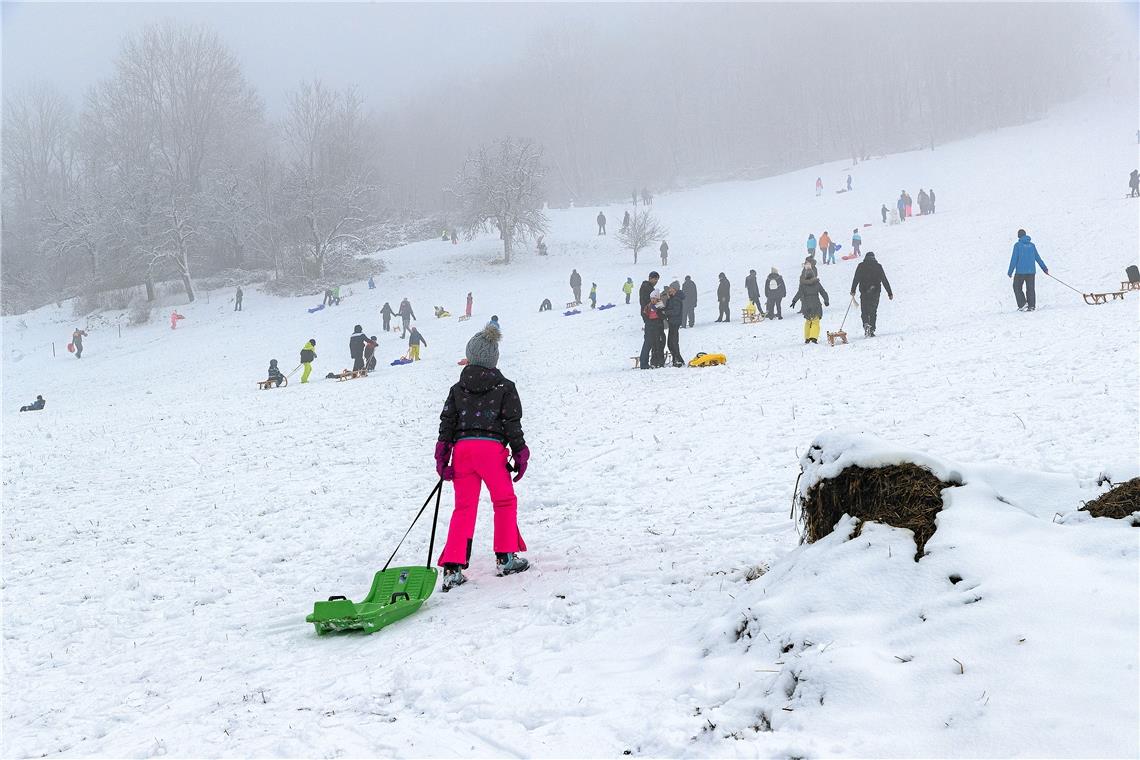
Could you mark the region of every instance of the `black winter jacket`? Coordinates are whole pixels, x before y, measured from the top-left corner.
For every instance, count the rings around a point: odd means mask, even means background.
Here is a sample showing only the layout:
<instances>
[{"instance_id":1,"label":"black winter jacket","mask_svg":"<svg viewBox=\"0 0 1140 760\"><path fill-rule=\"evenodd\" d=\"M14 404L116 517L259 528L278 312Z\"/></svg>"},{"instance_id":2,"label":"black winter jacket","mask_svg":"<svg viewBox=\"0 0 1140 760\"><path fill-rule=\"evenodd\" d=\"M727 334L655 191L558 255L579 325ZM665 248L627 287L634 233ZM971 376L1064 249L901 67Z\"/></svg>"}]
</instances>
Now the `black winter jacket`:
<instances>
[{"instance_id":1,"label":"black winter jacket","mask_svg":"<svg viewBox=\"0 0 1140 760\"><path fill-rule=\"evenodd\" d=\"M730 284L727 278L722 278L719 283L717 291L717 296L720 301L728 301L730 297Z\"/></svg>"},{"instance_id":2,"label":"black winter jacket","mask_svg":"<svg viewBox=\"0 0 1140 760\"><path fill-rule=\"evenodd\" d=\"M746 290L747 294L750 299L757 299L759 296L759 292L756 275L751 274L746 277L745 282Z\"/></svg>"},{"instance_id":3,"label":"black winter jacket","mask_svg":"<svg viewBox=\"0 0 1140 760\"><path fill-rule=\"evenodd\" d=\"M861 296L873 291L877 291L881 287L885 288L888 296L894 298L891 288L880 263L872 255L868 253L868 257L857 265L852 281L850 294L854 295L857 287Z\"/></svg>"},{"instance_id":4,"label":"black winter jacket","mask_svg":"<svg viewBox=\"0 0 1140 760\"><path fill-rule=\"evenodd\" d=\"M682 286L681 291L686 305L691 308L696 306L697 292L697 288L694 282L690 279L685 281Z\"/></svg>"},{"instance_id":5,"label":"black winter jacket","mask_svg":"<svg viewBox=\"0 0 1140 760\"><path fill-rule=\"evenodd\" d=\"M669 297L664 306L664 317L669 323L670 327L680 327L683 318L684 308L684 297L679 291L676 295Z\"/></svg>"},{"instance_id":6,"label":"black winter jacket","mask_svg":"<svg viewBox=\"0 0 1140 760\"><path fill-rule=\"evenodd\" d=\"M367 337L361 332L356 332L350 338L350 358L357 359L363 358L364 346Z\"/></svg>"},{"instance_id":7,"label":"black winter jacket","mask_svg":"<svg viewBox=\"0 0 1140 760\"><path fill-rule=\"evenodd\" d=\"M439 441L453 443L464 438L490 438L508 444L514 453L526 447L521 424L521 401L514 383L504 377L498 370L475 365L469 365L463 369L459 382L451 387L440 416Z\"/></svg>"},{"instance_id":8,"label":"black winter jacket","mask_svg":"<svg viewBox=\"0 0 1140 760\"><path fill-rule=\"evenodd\" d=\"M786 288L783 278L777 274L769 274L765 282L765 295L770 298L781 300L786 296Z\"/></svg>"},{"instance_id":9,"label":"black winter jacket","mask_svg":"<svg viewBox=\"0 0 1140 760\"><path fill-rule=\"evenodd\" d=\"M798 300L803 303L801 311L805 319L818 319L822 317L821 296L823 304L829 305L829 298L820 281L813 273L807 276L801 276L798 290L790 304L793 309Z\"/></svg>"}]
</instances>

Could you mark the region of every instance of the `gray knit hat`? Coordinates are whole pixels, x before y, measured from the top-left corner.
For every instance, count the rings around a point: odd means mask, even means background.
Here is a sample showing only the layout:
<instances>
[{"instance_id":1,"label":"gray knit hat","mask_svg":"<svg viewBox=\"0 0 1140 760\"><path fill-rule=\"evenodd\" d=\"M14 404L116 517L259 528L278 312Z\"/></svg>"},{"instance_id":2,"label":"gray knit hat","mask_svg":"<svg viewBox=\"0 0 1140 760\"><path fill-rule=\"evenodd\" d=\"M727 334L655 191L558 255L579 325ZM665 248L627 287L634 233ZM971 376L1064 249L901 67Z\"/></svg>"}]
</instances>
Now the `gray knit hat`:
<instances>
[{"instance_id":1,"label":"gray knit hat","mask_svg":"<svg viewBox=\"0 0 1140 760\"><path fill-rule=\"evenodd\" d=\"M466 357L468 364L490 368L496 368L499 357L499 349L498 345L501 338L501 332L495 324L489 322L484 328L473 336L466 345Z\"/></svg>"}]
</instances>

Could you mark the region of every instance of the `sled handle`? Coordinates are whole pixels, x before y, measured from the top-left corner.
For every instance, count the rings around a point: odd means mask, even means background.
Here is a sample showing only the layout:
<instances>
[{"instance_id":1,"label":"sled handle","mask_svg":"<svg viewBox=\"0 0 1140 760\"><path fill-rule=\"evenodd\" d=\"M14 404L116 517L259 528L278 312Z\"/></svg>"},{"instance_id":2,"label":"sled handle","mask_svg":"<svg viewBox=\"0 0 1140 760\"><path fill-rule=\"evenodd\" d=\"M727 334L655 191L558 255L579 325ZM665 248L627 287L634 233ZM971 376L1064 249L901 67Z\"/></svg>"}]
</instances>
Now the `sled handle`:
<instances>
[{"instance_id":1,"label":"sled handle","mask_svg":"<svg viewBox=\"0 0 1140 760\"><path fill-rule=\"evenodd\" d=\"M410 595L406 592L397 592L392 594L389 603L393 604L401 597L406 601L410 601Z\"/></svg>"},{"instance_id":2,"label":"sled handle","mask_svg":"<svg viewBox=\"0 0 1140 760\"><path fill-rule=\"evenodd\" d=\"M328 597L328 601L345 600L347 600L347 597L343 595L336 595Z\"/></svg>"},{"instance_id":3,"label":"sled handle","mask_svg":"<svg viewBox=\"0 0 1140 760\"><path fill-rule=\"evenodd\" d=\"M383 567L381 572L386 571L404 541L433 498L435 499L435 509L433 517L428 557L426 567L431 568L431 558L433 553L436 534L436 529L444 479L440 478L412 522L390 557Z\"/></svg>"}]
</instances>

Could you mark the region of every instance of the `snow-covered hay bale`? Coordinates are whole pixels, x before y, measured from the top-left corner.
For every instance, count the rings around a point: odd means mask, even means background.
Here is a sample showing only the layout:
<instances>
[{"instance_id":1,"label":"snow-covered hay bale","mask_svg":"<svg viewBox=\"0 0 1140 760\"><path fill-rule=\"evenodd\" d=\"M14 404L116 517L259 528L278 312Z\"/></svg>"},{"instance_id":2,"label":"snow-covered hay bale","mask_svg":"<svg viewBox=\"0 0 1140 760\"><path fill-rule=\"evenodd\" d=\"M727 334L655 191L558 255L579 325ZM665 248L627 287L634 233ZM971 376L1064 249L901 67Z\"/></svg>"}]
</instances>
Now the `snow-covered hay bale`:
<instances>
[{"instance_id":1,"label":"snow-covered hay bale","mask_svg":"<svg viewBox=\"0 0 1140 760\"><path fill-rule=\"evenodd\" d=\"M928 470L911 463L904 463L873 468L847 467L836 476L820 480L811 487L801 499L801 516L806 539L810 544L830 533L845 513L862 521L872 521L912 531L916 545L916 560L922 556L926 542L935 533L935 518L943 506L941 490L953 484L940 480Z\"/></svg>"},{"instance_id":2,"label":"snow-covered hay bale","mask_svg":"<svg viewBox=\"0 0 1140 760\"><path fill-rule=\"evenodd\" d=\"M1104 517L1120 519L1127 518L1140 511L1140 478L1134 478L1112 488L1104 494L1097 498L1086 503L1081 509L1088 512L1095 517ZM1140 527L1140 519L1133 519L1131 524L1136 527Z\"/></svg>"},{"instance_id":3,"label":"snow-covered hay bale","mask_svg":"<svg viewBox=\"0 0 1140 760\"><path fill-rule=\"evenodd\" d=\"M902 450L867 436L852 437L833 433L818 437L801 461L802 473L798 493L804 540L810 544L828 535L845 514L858 519L857 535L866 520L912 531L916 546L916 561L923 555L926 543L935 532L937 515L943 508L942 489L962 485L961 476L939 461L917 452Z\"/></svg>"}]
</instances>

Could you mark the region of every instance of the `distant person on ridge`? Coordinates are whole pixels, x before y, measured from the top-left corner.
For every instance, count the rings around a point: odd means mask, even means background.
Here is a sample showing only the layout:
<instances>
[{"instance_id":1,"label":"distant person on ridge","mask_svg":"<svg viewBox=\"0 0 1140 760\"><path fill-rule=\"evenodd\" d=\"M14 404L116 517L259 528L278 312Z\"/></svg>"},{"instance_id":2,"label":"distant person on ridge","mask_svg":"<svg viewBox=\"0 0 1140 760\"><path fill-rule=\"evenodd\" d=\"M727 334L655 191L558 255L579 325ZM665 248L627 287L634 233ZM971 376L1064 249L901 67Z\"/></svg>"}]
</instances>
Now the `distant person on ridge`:
<instances>
[{"instance_id":1,"label":"distant person on ridge","mask_svg":"<svg viewBox=\"0 0 1140 760\"><path fill-rule=\"evenodd\" d=\"M466 300L465 317L470 318L472 314L473 302L473 295L471 291L467 295Z\"/></svg>"},{"instance_id":2,"label":"distant person on ridge","mask_svg":"<svg viewBox=\"0 0 1140 760\"><path fill-rule=\"evenodd\" d=\"M622 227L622 231L626 231L628 229L631 219L630 214L627 209L624 213Z\"/></svg>"},{"instance_id":3,"label":"distant person on ridge","mask_svg":"<svg viewBox=\"0 0 1140 760\"><path fill-rule=\"evenodd\" d=\"M598 235L606 235L606 218L603 212L600 211L598 215L596 220L598 225Z\"/></svg>"},{"instance_id":4,"label":"distant person on ridge","mask_svg":"<svg viewBox=\"0 0 1140 760\"><path fill-rule=\"evenodd\" d=\"M669 247L667 242L663 240L659 248L662 266L666 266L668 263L668 259Z\"/></svg>"},{"instance_id":5,"label":"distant person on ridge","mask_svg":"<svg viewBox=\"0 0 1140 760\"><path fill-rule=\"evenodd\" d=\"M242 311L243 291L239 285L236 290L235 297L235 304L234 311Z\"/></svg>"},{"instance_id":6,"label":"distant person on ridge","mask_svg":"<svg viewBox=\"0 0 1140 760\"><path fill-rule=\"evenodd\" d=\"M823 185L821 177L817 177L815 184L815 188L816 196L818 197L822 195Z\"/></svg>"},{"instance_id":7,"label":"distant person on ridge","mask_svg":"<svg viewBox=\"0 0 1140 760\"><path fill-rule=\"evenodd\" d=\"M1042 270L1048 275L1049 270L1039 255L1036 248L1031 239L1024 229L1018 229L1018 241L1014 244L1007 275L1013 279L1013 285L1018 311L1035 311L1036 302L1035 293L1035 280L1036 268L1039 264Z\"/></svg>"},{"instance_id":8,"label":"distant person on ridge","mask_svg":"<svg viewBox=\"0 0 1140 760\"><path fill-rule=\"evenodd\" d=\"M887 223L888 210L887 205L883 204L881 209L882 223L885 224Z\"/></svg>"},{"instance_id":9,"label":"distant person on ridge","mask_svg":"<svg viewBox=\"0 0 1140 760\"><path fill-rule=\"evenodd\" d=\"M936 196L932 188L928 193L928 205L930 214L935 214L935 208Z\"/></svg>"},{"instance_id":10,"label":"distant person on ridge","mask_svg":"<svg viewBox=\"0 0 1140 760\"><path fill-rule=\"evenodd\" d=\"M846 179L846 187L847 191L851 191L853 188L853 180L851 175L848 175Z\"/></svg>"},{"instance_id":11,"label":"distant person on ridge","mask_svg":"<svg viewBox=\"0 0 1140 760\"><path fill-rule=\"evenodd\" d=\"M590 307L592 309L596 308L597 298L597 287L596 283L592 283L591 289L589 293Z\"/></svg>"}]
</instances>

